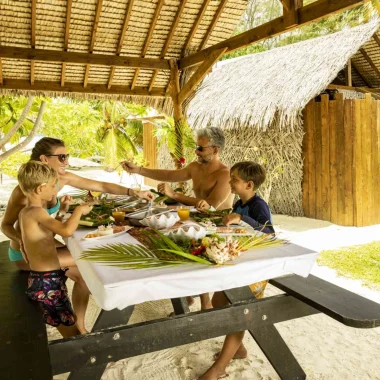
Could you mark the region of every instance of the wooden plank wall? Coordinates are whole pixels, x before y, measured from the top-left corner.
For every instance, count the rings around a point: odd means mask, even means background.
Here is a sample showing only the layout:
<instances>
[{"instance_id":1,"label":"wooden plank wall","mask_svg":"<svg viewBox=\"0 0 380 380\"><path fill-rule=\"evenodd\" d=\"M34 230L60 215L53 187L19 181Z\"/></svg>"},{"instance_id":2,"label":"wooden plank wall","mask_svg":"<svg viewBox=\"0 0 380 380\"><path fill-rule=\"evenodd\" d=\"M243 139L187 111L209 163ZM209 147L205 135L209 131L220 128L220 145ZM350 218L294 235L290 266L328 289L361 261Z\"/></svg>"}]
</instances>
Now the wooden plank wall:
<instances>
[{"instance_id":1,"label":"wooden plank wall","mask_svg":"<svg viewBox=\"0 0 380 380\"><path fill-rule=\"evenodd\" d=\"M145 162L146 162L144 166L151 169L155 169L158 168L157 158L158 150L157 143L158 145L157 139L154 135L154 129L155 127L153 123L149 122L143 122L143 155ZM144 184L148 186L156 187L159 182L145 177L144 180Z\"/></svg>"},{"instance_id":2,"label":"wooden plank wall","mask_svg":"<svg viewBox=\"0 0 380 380\"><path fill-rule=\"evenodd\" d=\"M350 226L360 226L371 225L380 223L380 203L378 185L380 181L380 101L373 100L370 94L364 99L344 99L342 94L337 94L336 100L329 100L328 95L322 95L320 103L313 100L306 106L303 113L305 134L303 144L304 167L303 188L303 205L305 216L332 222L339 225Z\"/></svg>"}]
</instances>

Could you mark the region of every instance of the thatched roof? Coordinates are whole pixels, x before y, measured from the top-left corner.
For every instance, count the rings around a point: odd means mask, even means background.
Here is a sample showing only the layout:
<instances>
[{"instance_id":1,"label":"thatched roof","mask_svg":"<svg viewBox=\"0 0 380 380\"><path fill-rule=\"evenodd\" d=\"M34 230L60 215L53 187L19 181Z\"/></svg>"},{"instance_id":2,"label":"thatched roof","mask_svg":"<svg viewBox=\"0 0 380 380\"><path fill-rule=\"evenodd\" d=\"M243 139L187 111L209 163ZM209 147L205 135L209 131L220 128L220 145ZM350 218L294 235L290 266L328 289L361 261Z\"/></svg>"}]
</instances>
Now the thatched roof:
<instances>
[{"instance_id":1,"label":"thatched roof","mask_svg":"<svg viewBox=\"0 0 380 380\"><path fill-rule=\"evenodd\" d=\"M0 93L16 92L25 94L30 92L46 95L70 95L62 90L63 86L77 93L77 96L89 97L88 93L100 93L102 89L113 88L115 92L112 97L130 101L130 96L125 96L126 89L137 96L148 91L159 99L151 99L152 105L165 105L163 98L167 92L170 75L170 66L166 59L173 58L178 59L184 55L185 50L198 51L220 42L231 37L241 16L247 5L247 0L66 0L1 0L0 5ZM114 66L99 64L86 64L84 53L90 53L93 61L98 55L99 61L105 62L105 55L113 59L117 56L123 57L150 58L152 66L140 68L120 65ZM51 51L38 55L49 59L26 59L28 50L14 52L11 48L19 48L30 49L30 57L39 49ZM62 63L56 57L62 58L62 52L77 53L70 56L70 62L81 59L81 63Z\"/></svg>"},{"instance_id":2,"label":"thatched roof","mask_svg":"<svg viewBox=\"0 0 380 380\"><path fill-rule=\"evenodd\" d=\"M276 120L276 126L280 128L284 126L299 122L299 116L301 111L311 99L321 93L336 77L339 72L346 66L347 62L373 35L379 26L379 19L374 19L369 23L333 34L278 48L265 52L242 57L213 71L205 80L196 95L191 102L188 109L189 123L196 128L208 125L229 128L241 126L253 126L265 130Z\"/></svg>"}]
</instances>

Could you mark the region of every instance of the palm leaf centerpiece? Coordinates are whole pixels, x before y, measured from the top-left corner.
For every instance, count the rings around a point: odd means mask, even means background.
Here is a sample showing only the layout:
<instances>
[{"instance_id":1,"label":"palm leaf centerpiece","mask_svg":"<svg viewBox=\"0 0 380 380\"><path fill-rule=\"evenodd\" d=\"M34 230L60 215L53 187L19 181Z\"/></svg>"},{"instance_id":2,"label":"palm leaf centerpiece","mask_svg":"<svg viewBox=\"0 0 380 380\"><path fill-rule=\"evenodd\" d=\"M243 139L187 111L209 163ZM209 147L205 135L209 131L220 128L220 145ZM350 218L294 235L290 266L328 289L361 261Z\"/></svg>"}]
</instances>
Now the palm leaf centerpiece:
<instances>
[{"instance_id":1,"label":"palm leaf centerpiece","mask_svg":"<svg viewBox=\"0 0 380 380\"><path fill-rule=\"evenodd\" d=\"M271 235L262 234L259 232L253 236L243 237L233 237L223 238L216 234L210 237L204 238L197 249L198 253L194 254L194 248L189 245L185 247L178 245L167 236L158 231L151 229L141 230L136 237L139 240L140 244L122 244L124 243L112 244L92 248L82 253L81 259L111 266L116 266L123 269L151 269L188 264L221 265L239 256L242 252L250 249L279 246L285 243L285 240L278 239ZM203 256L198 256L199 252L202 252Z\"/></svg>"},{"instance_id":2,"label":"palm leaf centerpiece","mask_svg":"<svg viewBox=\"0 0 380 380\"><path fill-rule=\"evenodd\" d=\"M92 248L82 253L81 259L111 266L116 266L125 269L149 269L188 264L196 264L213 265L210 261L204 258L193 255L188 252L183 248L174 243L170 238L155 230L142 230L139 239L142 244L122 244L124 243L113 244Z\"/></svg>"}]
</instances>

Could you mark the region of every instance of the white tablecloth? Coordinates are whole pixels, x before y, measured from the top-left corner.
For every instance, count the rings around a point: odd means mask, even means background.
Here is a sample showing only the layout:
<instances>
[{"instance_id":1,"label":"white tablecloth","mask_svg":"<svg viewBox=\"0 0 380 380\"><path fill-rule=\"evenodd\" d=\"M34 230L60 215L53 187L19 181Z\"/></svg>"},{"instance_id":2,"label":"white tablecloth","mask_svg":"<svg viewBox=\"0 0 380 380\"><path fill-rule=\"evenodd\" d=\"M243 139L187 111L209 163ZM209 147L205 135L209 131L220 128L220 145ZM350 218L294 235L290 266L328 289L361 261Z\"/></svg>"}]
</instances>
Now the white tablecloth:
<instances>
[{"instance_id":1,"label":"white tablecloth","mask_svg":"<svg viewBox=\"0 0 380 380\"><path fill-rule=\"evenodd\" d=\"M279 247L259 249L244 252L241 256L234 261L235 265L218 267L211 267L199 264L194 264L158 269L123 270L118 268L97 264L79 259L81 253L88 248L114 243L138 243L135 239L127 233L118 236L92 241L81 239L90 230L78 229L71 238L67 239L67 245L76 262L83 277L98 305L105 310L111 310L115 308L123 309L128 306L138 304L143 302L168 298L175 298L235 288L248 285L252 283L293 273L305 277L309 274L318 254L306 248L293 244L289 244Z\"/></svg>"}]
</instances>

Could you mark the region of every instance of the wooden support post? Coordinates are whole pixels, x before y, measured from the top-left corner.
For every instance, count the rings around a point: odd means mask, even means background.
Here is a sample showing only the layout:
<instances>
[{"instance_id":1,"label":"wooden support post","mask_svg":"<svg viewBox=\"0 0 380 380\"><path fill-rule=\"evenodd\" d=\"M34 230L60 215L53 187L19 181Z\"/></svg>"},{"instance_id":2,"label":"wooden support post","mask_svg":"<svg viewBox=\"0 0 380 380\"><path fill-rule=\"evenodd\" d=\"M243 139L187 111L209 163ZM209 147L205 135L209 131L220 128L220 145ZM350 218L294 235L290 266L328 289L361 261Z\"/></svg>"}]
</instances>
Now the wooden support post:
<instances>
[{"instance_id":1,"label":"wooden support post","mask_svg":"<svg viewBox=\"0 0 380 380\"><path fill-rule=\"evenodd\" d=\"M284 18L284 25L286 29L288 28L292 28L297 25L299 24L298 11L299 8L303 6L303 0L283 0L282 2L284 10L283 12Z\"/></svg>"},{"instance_id":2,"label":"wooden support post","mask_svg":"<svg viewBox=\"0 0 380 380\"><path fill-rule=\"evenodd\" d=\"M352 86L352 68L351 59L349 59L347 65L345 69L345 73L346 85L348 86Z\"/></svg>"},{"instance_id":3,"label":"wooden support post","mask_svg":"<svg viewBox=\"0 0 380 380\"><path fill-rule=\"evenodd\" d=\"M179 73L178 66L175 60L170 60L171 74L171 96L173 104L173 113L175 125L176 143L176 147L178 151L183 151L183 146L182 135L179 130L180 126L179 124L183 116L182 105L184 103L179 100L180 87L179 78ZM175 158L175 165L177 169L181 169L181 164L177 158Z\"/></svg>"}]
</instances>

